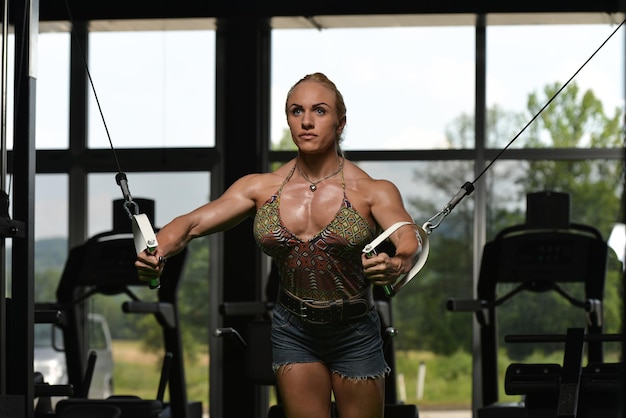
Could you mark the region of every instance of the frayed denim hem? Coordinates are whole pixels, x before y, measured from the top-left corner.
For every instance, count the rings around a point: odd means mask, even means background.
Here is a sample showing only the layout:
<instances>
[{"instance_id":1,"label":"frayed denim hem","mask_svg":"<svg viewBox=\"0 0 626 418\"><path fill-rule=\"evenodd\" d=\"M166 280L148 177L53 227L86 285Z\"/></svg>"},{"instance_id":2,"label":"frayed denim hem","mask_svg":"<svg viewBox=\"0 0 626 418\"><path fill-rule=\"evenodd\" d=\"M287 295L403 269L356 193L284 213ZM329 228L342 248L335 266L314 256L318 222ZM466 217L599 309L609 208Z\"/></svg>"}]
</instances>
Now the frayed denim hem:
<instances>
[{"instance_id":1,"label":"frayed denim hem","mask_svg":"<svg viewBox=\"0 0 626 418\"><path fill-rule=\"evenodd\" d=\"M284 373L288 368L289 370L289 366L292 366L296 364L305 364L316 363L320 363L324 364L323 362L319 361L303 361L299 362L287 362L276 364L272 364L272 367L274 374L277 374L279 371Z\"/></svg>"},{"instance_id":2,"label":"frayed denim hem","mask_svg":"<svg viewBox=\"0 0 626 418\"><path fill-rule=\"evenodd\" d=\"M387 366L385 370L378 374L363 376L349 376L342 373L336 370L331 370L331 373L335 374L339 376L343 379L356 382L360 381L373 380L383 379L387 377L391 372L391 368ZM299 364L316 363L314 362L286 362L279 364L273 364L272 368L275 374L279 373L279 372L283 373L288 371L289 367L295 364Z\"/></svg>"},{"instance_id":3,"label":"frayed denim hem","mask_svg":"<svg viewBox=\"0 0 626 418\"><path fill-rule=\"evenodd\" d=\"M356 382L360 381L373 380L383 379L387 377L391 372L390 367L387 367L384 371L378 374L373 375L361 376L348 376L336 370L332 370L331 373L338 375L343 379L350 381Z\"/></svg>"}]
</instances>

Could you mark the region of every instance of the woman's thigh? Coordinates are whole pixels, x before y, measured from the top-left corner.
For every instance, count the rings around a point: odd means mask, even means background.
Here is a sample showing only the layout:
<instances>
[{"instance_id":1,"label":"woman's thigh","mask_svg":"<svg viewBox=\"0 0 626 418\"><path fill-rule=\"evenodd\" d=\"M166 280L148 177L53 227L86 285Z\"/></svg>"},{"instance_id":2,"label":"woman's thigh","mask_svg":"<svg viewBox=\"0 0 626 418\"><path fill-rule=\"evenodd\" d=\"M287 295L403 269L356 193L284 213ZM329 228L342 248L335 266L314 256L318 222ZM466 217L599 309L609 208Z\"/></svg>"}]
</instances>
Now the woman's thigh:
<instances>
[{"instance_id":1,"label":"woman's thigh","mask_svg":"<svg viewBox=\"0 0 626 418\"><path fill-rule=\"evenodd\" d=\"M385 378L376 378L358 379L343 377L336 373L332 374L332 388L335 398L339 417L344 418L382 418L384 413L385 385Z\"/></svg>"},{"instance_id":2,"label":"woman's thigh","mask_svg":"<svg viewBox=\"0 0 626 418\"><path fill-rule=\"evenodd\" d=\"M294 363L281 365L275 372L282 403L288 418L326 418L330 416L331 398L331 376L326 366L320 362L311 362L309 363Z\"/></svg>"}]
</instances>

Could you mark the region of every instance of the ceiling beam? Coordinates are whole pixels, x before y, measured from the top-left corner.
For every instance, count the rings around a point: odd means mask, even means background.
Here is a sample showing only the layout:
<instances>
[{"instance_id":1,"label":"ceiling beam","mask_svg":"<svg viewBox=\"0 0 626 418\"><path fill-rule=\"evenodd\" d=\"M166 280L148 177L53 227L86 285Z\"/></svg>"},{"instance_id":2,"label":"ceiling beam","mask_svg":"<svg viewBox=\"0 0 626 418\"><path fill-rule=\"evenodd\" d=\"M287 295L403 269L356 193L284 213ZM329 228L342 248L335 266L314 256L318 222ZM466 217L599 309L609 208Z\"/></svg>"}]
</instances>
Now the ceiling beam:
<instances>
[{"instance_id":1,"label":"ceiling beam","mask_svg":"<svg viewBox=\"0 0 626 418\"><path fill-rule=\"evenodd\" d=\"M74 20L159 19L177 19L219 17L251 17L328 16L371 15L408 14L481 14L504 13L612 13L623 11L623 0L605 0L567 1L557 0L523 1L482 0L471 1L463 0L455 0L428 2L399 0L386 1L374 0L362 0L357 3L332 0L319 0L315 2L251 2L247 0L179 0L175 1L155 0L88 0L67 0ZM40 21L69 21L66 0L40 0Z\"/></svg>"}]
</instances>

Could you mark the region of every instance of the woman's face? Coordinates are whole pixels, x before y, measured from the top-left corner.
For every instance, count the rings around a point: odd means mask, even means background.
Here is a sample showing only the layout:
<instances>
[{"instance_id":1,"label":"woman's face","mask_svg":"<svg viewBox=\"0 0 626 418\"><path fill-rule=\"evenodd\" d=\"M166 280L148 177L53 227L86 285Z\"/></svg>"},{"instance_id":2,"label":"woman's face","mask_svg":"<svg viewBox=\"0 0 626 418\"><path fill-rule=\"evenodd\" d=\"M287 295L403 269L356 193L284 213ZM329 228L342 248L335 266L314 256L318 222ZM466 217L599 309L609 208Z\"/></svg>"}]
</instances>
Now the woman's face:
<instances>
[{"instance_id":1,"label":"woman's face","mask_svg":"<svg viewBox=\"0 0 626 418\"><path fill-rule=\"evenodd\" d=\"M314 153L326 151L330 148L334 150L338 139L345 123L345 117L340 120L337 113L335 93L322 84L314 81L304 81L294 87L287 101L287 120L293 140L300 151Z\"/></svg>"}]
</instances>

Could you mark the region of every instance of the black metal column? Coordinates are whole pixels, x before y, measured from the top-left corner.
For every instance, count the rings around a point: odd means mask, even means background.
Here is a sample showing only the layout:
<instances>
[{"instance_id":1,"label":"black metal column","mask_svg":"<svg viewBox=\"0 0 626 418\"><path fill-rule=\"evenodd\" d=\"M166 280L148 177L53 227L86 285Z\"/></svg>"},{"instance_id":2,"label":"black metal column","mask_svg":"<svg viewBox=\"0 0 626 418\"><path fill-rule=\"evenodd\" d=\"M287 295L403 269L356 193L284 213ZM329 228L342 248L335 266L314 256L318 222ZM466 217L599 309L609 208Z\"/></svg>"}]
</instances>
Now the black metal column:
<instances>
[{"instance_id":1,"label":"black metal column","mask_svg":"<svg viewBox=\"0 0 626 418\"><path fill-rule=\"evenodd\" d=\"M15 0L11 5L15 28L14 135L13 158L13 180L14 186L13 199L14 217L26 223L26 238L13 241L12 262L11 301L7 327L10 337L9 347L7 351L7 395L23 396L23 417L29 418L33 417L33 398L34 394L33 371L34 286L34 248L35 160L35 118L36 76L35 59L38 33L39 0Z\"/></svg>"},{"instance_id":2,"label":"black metal column","mask_svg":"<svg viewBox=\"0 0 626 418\"><path fill-rule=\"evenodd\" d=\"M620 222L626 223L626 131L622 133L623 137L622 148L622 188ZM626 357L626 303L623 302L626 301L626 266L623 266L622 279L622 284L621 288L622 292L622 324L621 328L622 336L622 362ZM622 52L622 65L623 77L626 85L626 32L623 31L624 37L624 49ZM622 394L626 388L626 368L623 364L622 369L622 378L621 382L622 386ZM620 5L623 13L626 13L626 0L622 0ZM626 396L622 398L622 411L626 411ZM623 91L624 98L626 98L626 90ZM622 251L626 252L626 248L622 248Z\"/></svg>"},{"instance_id":3,"label":"black metal column","mask_svg":"<svg viewBox=\"0 0 626 418\"><path fill-rule=\"evenodd\" d=\"M89 54L89 35L87 22L73 22L73 31L71 39L70 69L69 136L70 152L75 162L87 148L88 128L88 84L87 69L85 63ZM70 248L82 244L87 238L87 174L84 167L72 163L69 173L69 212L68 216L69 234L68 244Z\"/></svg>"},{"instance_id":4,"label":"black metal column","mask_svg":"<svg viewBox=\"0 0 626 418\"><path fill-rule=\"evenodd\" d=\"M245 18L241 19L219 19L217 23L216 43L216 145L222 157L218 169L211 173L220 182L212 182L212 195L218 195L243 175L266 171L269 139L270 77L270 54L271 32L268 18ZM253 239L251 220L247 220L235 228L223 234L222 277L216 279L221 283L222 301L234 302L258 300L262 294L262 256ZM211 418L259 417L264 415L263 404L264 397L261 389L252 385L246 377L246 362L240 350L223 348L218 365L211 361L211 367L221 368L221 373L211 373ZM237 329L244 334L251 317L223 317L223 325ZM213 340L212 344L230 348L228 340ZM219 315L217 307L212 306L212 314ZM221 190L215 190L216 184L221 185Z\"/></svg>"},{"instance_id":5,"label":"black metal column","mask_svg":"<svg viewBox=\"0 0 626 418\"><path fill-rule=\"evenodd\" d=\"M486 139L486 114L487 110L486 97L486 40L487 34L485 14L480 14L476 16L475 33L475 66L476 70L475 81L475 146L476 154L474 167L475 173L480 173L486 165L485 157ZM476 321L475 316L472 314L473 342L473 367L472 390L472 402L473 416L477 417L477 410L484 405L487 400L492 401L497 401L497 392L494 399L490 399L491 394L485 392L485 387L489 382L484 381L486 373L497 358L486 358L484 333ZM482 250L486 240L486 191L484 187L476 191L474 221L474 260L473 289L477 288L480 272Z\"/></svg>"},{"instance_id":6,"label":"black metal column","mask_svg":"<svg viewBox=\"0 0 626 418\"><path fill-rule=\"evenodd\" d=\"M7 152L6 127L7 115L8 51L8 28L9 24L8 13L8 0L2 0L2 32L1 36L0 95L0 198L8 200L8 192L6 188L7 184L6 180L7 174ZM6 317L6 245L4 230L0 237L0 396L6 395L6 374L1 372L6 369L7 326ZM5 207L0 207L0 218L8 218L8 203ZM3 201L1 205L6 205Z\"/></svg>"}]
</instances>

